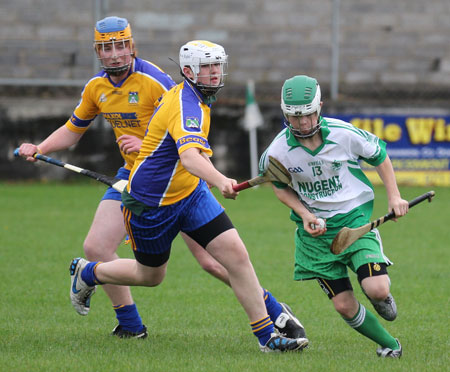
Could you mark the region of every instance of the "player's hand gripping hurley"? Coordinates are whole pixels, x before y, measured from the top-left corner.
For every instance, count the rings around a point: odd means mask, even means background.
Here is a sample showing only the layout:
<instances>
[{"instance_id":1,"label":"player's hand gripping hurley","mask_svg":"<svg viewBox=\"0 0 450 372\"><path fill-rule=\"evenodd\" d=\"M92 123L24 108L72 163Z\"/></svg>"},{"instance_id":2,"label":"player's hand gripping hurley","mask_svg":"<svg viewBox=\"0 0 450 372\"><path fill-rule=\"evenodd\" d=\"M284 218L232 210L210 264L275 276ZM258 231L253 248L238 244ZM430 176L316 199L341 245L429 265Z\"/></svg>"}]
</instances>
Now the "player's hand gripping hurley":
<instances>
[{"instance_id":1,"label":"player's hand gripping hurley","mask_svg":"<svg viewBox=\"0 0 450 372\"><path fill-rule=\"evenodd\" d=\"M268 167L266 171L263 175L258 176L239 184L233 186L234 191L239 191L247 189L263 183L268 182L276 181L287 184L291 184L291 176L288 170L276 159L269 155L269 163Z\"/></svg>"},{"instance_id":2,"label":"player's hand gripping hurley","mask_svg":"<svg viewBox=\"0 0 450 372\"><path fill-rule=\"evenodd\" d=\"M360 227L352 229L347 227L342 228L333 240L332 244L330 249L333 254L339 254L342 252L357 240L367 233L385 222L395 218L395 214L392 210L391 212L382 217L381 217L374 221ZM435 191L430 191L414 199L409 202L409 208L414 206L425 200L432 201L432 199L435 195Z\"/></svg>"},{"instance_id":3,"label":"player's hand gripping hurley","mask_svg":"<svg viewBox=\"0 0 450 372\"><path fill-rule=\"evenodd\" d=\"M107 176L93 171L81 168L47 156L39 153L36 153L32 156L36 159L55 165L86 176L92 178L109 186L113 187L116 191L122 192L125 188L127 184L128 180L123 180L116 178ZM19 156L19 149L17 148L14 152L15 157Z\"/></svg>"}]
</instances>

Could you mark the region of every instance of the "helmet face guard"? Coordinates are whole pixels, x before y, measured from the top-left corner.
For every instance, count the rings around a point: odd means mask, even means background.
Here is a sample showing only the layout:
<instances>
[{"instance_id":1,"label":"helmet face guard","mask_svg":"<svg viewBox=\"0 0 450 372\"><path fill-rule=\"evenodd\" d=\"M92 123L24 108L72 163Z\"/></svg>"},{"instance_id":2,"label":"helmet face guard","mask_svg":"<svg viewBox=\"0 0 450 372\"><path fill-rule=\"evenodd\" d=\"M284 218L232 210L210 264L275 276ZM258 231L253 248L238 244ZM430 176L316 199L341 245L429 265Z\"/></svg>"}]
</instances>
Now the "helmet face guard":
<instances>
[{"instance_id":1,"label":"helmet face guard","mask_svg":"<svg viewBox=\"0 0 450 372\"><path fill-rule=\"evenodd\" d=\"M104 70L109 74L115 76L119 76L128 70L131 65L135 52L134 49L134 44L130 25L126 19L117 17L108 17L97 22L95 29L94 47L103 70ZM108 66L106 60L122 57L126 57L124 64L117 66ZM111 57L104 57L104 53L111 54Z\"/></svg>"},{"instance_id":2,"label":"helmet face guard","mask_svg":"<svg viewBox=\"0 0 450 372\"><path fill-rule=\"evenodd\" d=\"M308 138L313 136L320 130L322 119L320 118L321 102L321 94L320 87L316 79L303 75L299 75L285 81L282 88L281 95L281 107L285 119L284 124L294 136L301 138ZM298 117L310 115L317 112L318 120L317 124L312 125L311 129L308 133L304 133L300 130L293 127L288 120L289 116L296 116Z\"/></svg>"},{"instance_id":3,"label":"helmet face guard","mask_svg":"<svg viewBox=\"0 0 450 372\"><path fill-rule=\"evenodd\" d=\"M182 76L190 81L205 97L209 97L215 95L224 85L227 72L227 56L223 47L208 41L200 40L196 40L187 43L181 47L179 57ZM183 67L189 67L193 74L192 78L187 77L183 71Z\"/></svg>"},{"instance_id":4,"label":"helmet face guard","mask_svg":"<svg viewBox=\"0 0 450 372\"><path fill-rule=\"evenodd\" d=\"M311 126L311 130L307 133L303 133L300 129L294 128L287 118L286 117L283 123L295 137L302 138L302 139L309 138L313 136L320 130L323 119L320 117L318 117L318 121L317 124Z\"/></svg>"}]
</instances>

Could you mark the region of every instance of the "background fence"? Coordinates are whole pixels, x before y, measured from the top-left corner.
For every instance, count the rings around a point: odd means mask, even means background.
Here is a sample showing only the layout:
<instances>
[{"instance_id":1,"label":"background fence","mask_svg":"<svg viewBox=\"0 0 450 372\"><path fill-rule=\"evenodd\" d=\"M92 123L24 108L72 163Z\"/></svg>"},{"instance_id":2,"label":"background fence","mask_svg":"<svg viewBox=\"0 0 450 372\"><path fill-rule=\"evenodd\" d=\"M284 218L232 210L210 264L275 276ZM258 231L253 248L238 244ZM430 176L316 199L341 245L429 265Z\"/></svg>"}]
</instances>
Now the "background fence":
<instances>
[{"instance_id":1,"label":"background fence","mask_svg":"<svg viewBox=\"0 0 450 372\"><path fill-rule=\"evenodd\" d=\"M128 1L104 0L77 2L66 0L31 1L27 0L3 0L0 6L0 45L3 52L0 56L0 174L2 179L30 177L61 177L67 174L44 165L39 167L12 160L12 150L24 141L38 142L67 120L78 100L81 88L97 69L92 47L93 29L96 20L108 15L120 15L130 21L140 56L155 63L179 81L178 67L167 58L177 59L179 47L190 39L208 39L224 45L229 55L229 78L214 109L211 142L215 151L214 161L219 168L231 176L243 178L249 175L248 135L238 122L244 114L246 81L255 80L256 96L266 123L258 131L258 148L260 153L281 126L281 114L279 110L279 91L284 80L296 74L307 74L316 77L321 84L325 101L324 113L332 116L346 115L350 121L354 117L368 116L374 120L381 115L425 117L444 120L443 134L435 145L448 150L450 141L450 131L448 122L450 93L450 3L446 0L399 0L395 1L323 0L312 1L296 0L226 0L173 0L169 1L141 0ZM98 122L85 136L77 147L60 155L67 160L105 172L112 172L121 164L108 127ZM433 127L432 140L438 127Z\"/></svg>"}]
</instances>

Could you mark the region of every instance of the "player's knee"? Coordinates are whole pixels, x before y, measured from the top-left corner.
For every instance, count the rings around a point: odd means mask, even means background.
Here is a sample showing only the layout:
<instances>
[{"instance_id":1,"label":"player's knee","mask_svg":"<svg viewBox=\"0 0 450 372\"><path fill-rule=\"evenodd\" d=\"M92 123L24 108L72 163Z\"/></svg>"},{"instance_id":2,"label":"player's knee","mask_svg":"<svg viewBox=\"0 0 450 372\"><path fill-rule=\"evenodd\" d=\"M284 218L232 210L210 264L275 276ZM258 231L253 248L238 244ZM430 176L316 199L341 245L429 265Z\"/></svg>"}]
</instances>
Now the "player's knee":
<instances>
[{"instance_id":1,"label":"player's knee","mask_svg":"<svg viewBox=\"0 0 450 372\"><path fill-rule=\"evenodd\" d=\"M367 277L361 281L361 285L366 295L371 299L375 301L381 301L385 299L389 295L390 289L390 283L388 275L381 275L383 276Z\"/></svg>"},{"instance_id":2,"label":"player's knee","mask_svg":"<svg viewBox=\"0 0 450 372\"><path fill-rule=\"evenodd\" d=\"M155 287L161 284L164 278L165 277L160 277L162 278L147 278L143 280L140 284L147 287Z\"/></svg>"},{"instance_id":3,"label":"player's knee","mask_svg":"<svg viewBox=\"0 0 450 372\"><path fill-rule=\"evenodd\" d=\"M216 261L211 258L212 259L205 259L199 260L199 263L202 269L211 274L213 274L217 269L217 261Z\"/></svg>"},{"instance_id":4,"label":"player's knee","mask_svg":"<svg viewBox=\"0 0 450 372\"><path fill-rule=\"evenodd\" d=\"M137 278L139 282L139 284L144 286L151 287L155 287L162 283L165 277L166 271L166 267L157 268L157 269L151 268L153 269L147 268L138 268L137 273Z\"/></svg>"},{"instance_id":5,"label":"player's knee","mask_svg":"<svg viewBox=\"0 0 450 372\"><path fill-rule=\"evenodd\" d=\"M234 267L241 268L247 267L252 265L251 264L250 259L248 253L245 248L244 246L242 249L234 250L234 254L232 263Z\"/></svg>"},{"instance_id":6,"label":"player's knee","mask_svg":"<svg viewBox=\"0 0 450 372\"><path fill-rule=\"evenodd\" d=\"M213 259L211 258L212 259L205 260L201 262L200 263L201 266L203 270L212 275L217 277L218 276L224 271L225 271L224 267L219 263Z\"/></svg>"},{"instance_id":7,"label":"player's knee","mask_svg":"<svg viewBox=\"0 0 450 372\"><path fill-rule=\"evenodd\" d=\"M384 300L388 296L390 291L389 286L383 283L376 283L376 284L364 289L368 297L369 297L373 300L377 301L381 301Z\"/></svg>"},{"instance_id":8,"label":"player's knee","mask_svg":"<svg viewBox=\"0 0 450 372\"><path fill-rule=\"evenodd\" d=\"M91 239L87 238L84 242L83 244L83 248L85 255L86 258L91 261L96 260L106 261L110 261L114 259L114 256L108 253L101 243L98 243Z\"/></svg>"},{"instance_id":9,"label":"player's knee","mask_svg":"<svg viewBox=\"0 0 450 372\"><path fill-rule=\"evenodd\" d=\"M97 255L97 251L96 246L91 243L88 239L86 239L83 244L83 248L85 255L88 260L94 260Z\"/></svg>"},{"instance_id":10,"label":"player's knee","mask_svg":"<svg viewBox=\"0 0 450 372\"><path fill-rule=\"evenodd\" d=\"M346 291L339 294L332 298L333 304L337 312L343 317L347 319L353 318L356 314L358 310L359 306L358 302L351 291Z\"/></svg>"},{"instance_id":11,"label":"player's knee","mask_svg":"<svg viewBox=\"0 0 450 372\"><path fill-rule=\"evenodd\" d=\"M334 306L336 311L343 317L349 319L351 319L355 314L354 306L347 302L341 302L337 301L339 302L334 302Z\"/></svg>"}]
</instances>

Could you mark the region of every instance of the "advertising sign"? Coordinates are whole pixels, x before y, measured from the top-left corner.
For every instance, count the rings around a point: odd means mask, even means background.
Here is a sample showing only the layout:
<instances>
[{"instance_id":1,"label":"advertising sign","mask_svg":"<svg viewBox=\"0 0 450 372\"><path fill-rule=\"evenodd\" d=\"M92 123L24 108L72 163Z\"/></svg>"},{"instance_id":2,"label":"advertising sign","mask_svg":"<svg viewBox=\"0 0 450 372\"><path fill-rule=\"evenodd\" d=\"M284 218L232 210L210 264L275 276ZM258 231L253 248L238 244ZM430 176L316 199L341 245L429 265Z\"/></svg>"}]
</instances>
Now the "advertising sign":
<instances>
[{"instance_id":1,"label":"advertising sign","mask_svg":"<svg viewBox=\"0 0 450 372\"><path fill-rule=\"evenodd\" d=\"M334 115L332 116L351 123L357 127L371 132L387 143L387 151L395 169L398 185L433 186L450 186L450 116L411 116L377 115ZM381 180L373 167L362 161L361 166L373 184L381 184Z\"/></svg>"}]
</instances>

